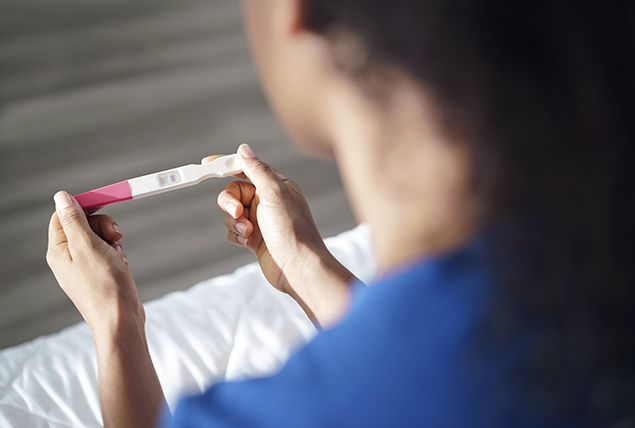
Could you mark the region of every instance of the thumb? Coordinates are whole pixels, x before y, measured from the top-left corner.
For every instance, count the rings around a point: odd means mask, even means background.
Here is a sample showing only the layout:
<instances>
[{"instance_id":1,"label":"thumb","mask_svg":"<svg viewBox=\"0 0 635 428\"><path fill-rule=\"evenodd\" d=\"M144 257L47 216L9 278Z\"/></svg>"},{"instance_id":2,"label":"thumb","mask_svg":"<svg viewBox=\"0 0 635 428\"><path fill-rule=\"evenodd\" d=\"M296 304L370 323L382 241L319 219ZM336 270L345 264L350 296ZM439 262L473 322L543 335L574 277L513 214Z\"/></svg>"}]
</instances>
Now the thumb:
<instances>
[{"instance_id":1,"label":"thumb","mask_svg":"<svg viewBox=\"0 0 635 428\"><path fill-rule=\"evenodd\" d=\"M258 159L248 144L241 144L237 151L240 156L240 159L244 175L255 185L256 189L265 190L273 185L278 186L282 185L282 180L279 174L266 163Z\"/></svg>"},{"instance_id":2,"label":"thumb","mask_svg":"<svg viewBox=\"0 0 635 428\"><path fill-rule=\"evenodd\" d=\"M67 238L69 246L72 247L74 242L91 240L93 233L89 225L86 215L83 210L75 199L65 191L60 191L54 195L56 210L60 223Z\"/></svg>"}]
</instances>

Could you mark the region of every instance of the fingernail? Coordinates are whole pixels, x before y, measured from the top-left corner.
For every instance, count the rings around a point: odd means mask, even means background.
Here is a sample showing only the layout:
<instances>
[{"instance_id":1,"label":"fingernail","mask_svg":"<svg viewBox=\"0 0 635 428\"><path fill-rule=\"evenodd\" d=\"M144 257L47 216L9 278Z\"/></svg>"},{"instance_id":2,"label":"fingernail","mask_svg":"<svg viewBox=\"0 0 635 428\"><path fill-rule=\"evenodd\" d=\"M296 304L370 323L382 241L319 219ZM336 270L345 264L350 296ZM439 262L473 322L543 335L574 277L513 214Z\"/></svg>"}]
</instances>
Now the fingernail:
<instances>
[{"instance_id":1,"label":"fingernail","mask_svg":"<svg viewBox=\"0 0 635 428\"><path fill-rule=\"evenodd\" d=\"M54 196L54 201L56 205L56 209L61 212L62 211L66 208L72 205L72 201L69 194L63 191L59 191L61 192L57 192Z\"/></svg>"},{"instance_id":2,"label":"fingernail","mask_svg":"<svg viewBox=\"0 0 635 428\"><path fill-rule=\"evenodd\" d=\"M225 203L225 209L232 217L236 218L238 215L238 204L233 201L229 201Z\"/></svg>"},{"instance_id":3,"label":"fingernail","mask_svg":"<svg viewBox=\"0 0 635 428\"><path fill-rule=\"evenodd\" d=\"M241 235L246 237L247 235L247 231L248 225L244 222L240 222L236 223L236 228L237 230Z\"/></svg>"},{"instance_id":4,"label":"fingernail","mask_svg":"<svg viewBox=\"0 0 635 428\"><path fill-rule=\"evenodd\" d=\"M118 242L117 242L113 244L114 249L118 252L126 263L127 265L128 263L128 261L126 256L120 243Z\"/></svg>"},{"instance_id":5,"label":"fingernail","mask_svg":"<svg viewBox=\"0 0 635 428\"><path fill-rule=\"evenodd\" d=\"M248 241L248 238L238 235L237 238L237 240L241 245L246 246Z\"/></svg>"},{"instance_id":6,"label":"fingernail","mask_svg":"<svg viewBox=\"0 0 635 428\"><path fill-rule=\"evenodd\" d=\"M242 155L245 158L251 158L255 157L255 154L249 145L244 143L240 145L238 149L238 153Z\"/></svg>"},{"instance_id":7,"label":"fingernail","mask_svg":"<svg viewBox=\"0 0 635 428\"><path fill-rule=\"evenodd\" d=\"M122 233L120 229L116 223L113 223L113 228L115 232L121 235L122 235Z\"/></svg>"}]
</instances>

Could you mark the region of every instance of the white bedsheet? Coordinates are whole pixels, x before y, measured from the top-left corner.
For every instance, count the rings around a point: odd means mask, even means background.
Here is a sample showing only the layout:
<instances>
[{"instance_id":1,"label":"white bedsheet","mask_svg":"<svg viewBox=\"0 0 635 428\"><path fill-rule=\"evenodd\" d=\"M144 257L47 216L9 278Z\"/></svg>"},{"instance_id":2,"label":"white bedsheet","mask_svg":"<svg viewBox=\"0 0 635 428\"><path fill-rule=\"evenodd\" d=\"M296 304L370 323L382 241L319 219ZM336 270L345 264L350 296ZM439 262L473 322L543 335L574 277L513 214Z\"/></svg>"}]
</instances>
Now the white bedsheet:
<instances>
[{"instance_id":1,"label":"white bedsheet","mask_svg":"<svg viewBox=\"0 0 635 428\"><path fill-rule=\"evenodd\" d=\"M298 305L290 298L272 288L266 281L257 264L253 263L238 269L232 274L209 279L186 291L173 293L146 305L147 320L146 327L150 351L169 405L173 407L182 393L202 391L215 381L270 374L278 369L296 348L313 337L316 331ZM81 323L64 330L0 352L0 428L35 427L101 427L102 422L97 391L97 375L95 349L90 331L86 324ZM375 276L375 265L370 249L369 230L363 225L325 241L333 254L362 280L368 282Z\"/></svg>"}]
</instances>

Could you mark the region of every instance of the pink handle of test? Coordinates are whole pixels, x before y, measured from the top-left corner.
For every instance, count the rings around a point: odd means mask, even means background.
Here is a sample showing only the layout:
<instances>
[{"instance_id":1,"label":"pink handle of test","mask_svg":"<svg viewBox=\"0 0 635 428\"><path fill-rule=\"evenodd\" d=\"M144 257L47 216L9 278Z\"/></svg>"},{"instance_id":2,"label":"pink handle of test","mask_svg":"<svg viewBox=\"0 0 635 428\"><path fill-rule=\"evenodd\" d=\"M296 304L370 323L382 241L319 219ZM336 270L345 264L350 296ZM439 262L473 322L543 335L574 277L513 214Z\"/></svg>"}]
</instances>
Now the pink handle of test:
<instances>
[{"instance_id":1,"label":"pink handle of test","mask_svg":"<svg viewBox=\"0 0 635 428\"><path fill-rule=\"evenodd\" d=\"M133 199L133 196L128 181L124 181L117 183L93 190L75 196L75 198L83 209L87 209L99 207L125 201Z\"/></svg>"}]
</instances>

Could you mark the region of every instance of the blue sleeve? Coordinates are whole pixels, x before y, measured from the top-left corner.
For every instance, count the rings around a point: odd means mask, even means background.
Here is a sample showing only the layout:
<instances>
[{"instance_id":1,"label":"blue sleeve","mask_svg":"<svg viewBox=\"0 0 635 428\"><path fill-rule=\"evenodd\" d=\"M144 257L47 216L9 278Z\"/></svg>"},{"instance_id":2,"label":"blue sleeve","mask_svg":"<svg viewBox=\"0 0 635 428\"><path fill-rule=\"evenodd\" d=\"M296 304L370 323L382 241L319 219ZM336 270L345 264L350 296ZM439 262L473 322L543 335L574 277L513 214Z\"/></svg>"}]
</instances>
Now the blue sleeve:
<instances>
[{"instance_id":1,"label":"blue sleeve","mask_svg":"<svg viewBox=\"0 0 635 428\"><path fill-rule=\"evenodd\" d=\"M176 409L173 421L168 427L333 427L414 426L423 412L428 409L426 417L433 424L439 414L435 397L451 398L450 385L440 378L447 378L446 368L440 367L426 373L412 373L407 367L418 366L421 354L401 350L400 358L395 358L389 345L372 355L358 347L352 352L350 344L353 340L364 341L363 333L355 334L344 328L323 333L291 359L277 375L253 380L216 384L202 395L183 398ZM444 383L448 388L437 388ZM429 385L425 389L418 385ZM449 411L446 416L453 416Z\"/></svg>"},{"instance_id":2,"label":"blue sleeve","mask_svg":"<svg viewBox=\"0 0 635 428\"><path fill-rule=\"evenodd\" d=\"M514 412L515 390L506 383L505 357L496 356L484 362L470 361L468 349L473 340L475 326L482 317L482 305L477 303L482 296L482 282L456 265L449 270L431 275L425 271L368 289L357 299L348 317L341 325L322 333L290 359L277 375L264 378L217 384L201 395L184 398L177 406L173 419L166 421L163 428L234 427L307 427L400 427L415 426L458 427L529 426L517 419Z\"/></svg>"}]
</instances>

